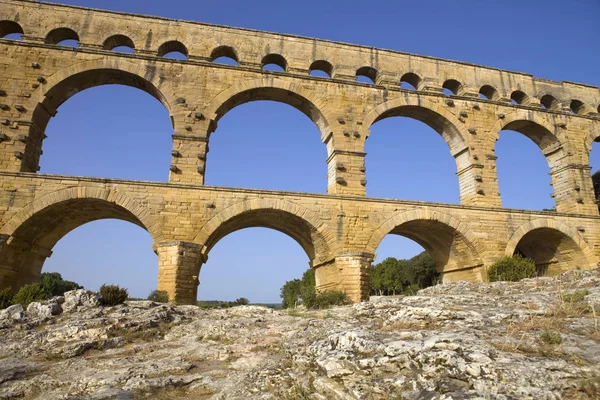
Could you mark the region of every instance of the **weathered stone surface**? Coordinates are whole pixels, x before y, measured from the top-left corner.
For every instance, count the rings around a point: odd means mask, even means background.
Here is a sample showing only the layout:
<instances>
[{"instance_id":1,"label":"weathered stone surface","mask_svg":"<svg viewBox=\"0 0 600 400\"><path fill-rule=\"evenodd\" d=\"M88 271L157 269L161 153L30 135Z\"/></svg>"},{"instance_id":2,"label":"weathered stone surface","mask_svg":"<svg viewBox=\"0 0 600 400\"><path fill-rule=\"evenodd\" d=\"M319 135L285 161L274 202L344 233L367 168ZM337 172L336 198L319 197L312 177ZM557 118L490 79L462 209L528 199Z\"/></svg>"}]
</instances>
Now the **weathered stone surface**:
<instances>
[{"instance_id":1,"label":"weathered stone surface","mask_svg":"<svg viewBox=\"0 0 600 400\"><path fill-rule=\"evenodd\" d=\"M29 316L41 318L50 318L51 316L59 314L62 311L60 303L58 299L54 298L43 302L34 302L29 304L27 308L27 313Z\"/></svg>"},{"instance_id":2,"label":"weathered stone surface","mask_svg":"<svg viewBox=\"0 0 600 400\"><path fill-rule=\"evenodd\" d=\"M101 297L97 292L91 291L84 289L77 289L64 293L64 302L62 305L62 310L65 312L69 312L74 310L78 307L95 307L99 305Z\"/></svg>"},{"instance_id":3,"label":"weathered stone surface","mask_svg":"<svg viewBox=\"0 0 600 400\"><path fill-rule=\"evenodd\" d=\"M21 321L0 330L0 392L4 398L51 399L77 398L104 399L176 398L181 399L259 399L304 398L313 400L336 399L478 399L483 400L536 399L596 399L600 393L600 333L586 297L572 296L576 300L571 303L564 301L573 293L596 293L600 286L600 268L590 271L574 271L552 278L531 279L516 283L453 283L422 290L417 296L379 299L350 306L318 311L277 311L255 306L244 306L222 310L204 310L196 307L131 301L116 307L80 307L69 313L54 315L43 325L33 325L28 312ZM560 333L561 343L546 343L543 339L544 330Z\"/></svg>"}]
</instances>

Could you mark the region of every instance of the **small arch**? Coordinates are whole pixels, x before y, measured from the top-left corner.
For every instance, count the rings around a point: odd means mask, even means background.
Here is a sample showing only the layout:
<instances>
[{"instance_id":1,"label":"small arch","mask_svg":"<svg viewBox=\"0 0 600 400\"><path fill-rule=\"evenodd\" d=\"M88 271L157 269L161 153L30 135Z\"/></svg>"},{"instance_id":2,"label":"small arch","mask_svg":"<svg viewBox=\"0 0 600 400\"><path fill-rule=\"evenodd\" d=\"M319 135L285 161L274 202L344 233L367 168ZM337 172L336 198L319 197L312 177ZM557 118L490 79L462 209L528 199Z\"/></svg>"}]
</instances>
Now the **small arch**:
<instances>
[{"instance_id":1,"label":"small arch","mask_svg":"<svg viewBox=\"0 0 600 400\"><path fill-rule=\"evenodd\" d=\"M219 46L212 51L210 56L211 62L228 65L239 65L239 59L235 50L232 46L223 45Z\"/></svg>"},{"instance_id":2,"label":"small arch","mask_svg":"<svg viewBox=\"0 0 600 400\"><path fill-rule=\"evenodd\" d=\"M550 110L556 110L560 109L560 102L553 96L549 94L545 94L540 100L540 102L543 108Z\"/></svg>"},{"instance_id":3,"label":"small arch","mask_svg":"<svg viewBox=\"0 0 600 400\"><path fill-rule=\"evenodd\" d=\"M583 114L585 111L585 104L579 100L573 99L570 104L570 109L573 114Z\"/></svg>"},{"instance_id":4,"label":"small arch","mask_svg":"<svg viewBox=\"0 0 600 400\"><path fill-rule=\"evenodd\" d=\"M451 93L446 93L444 94L460 95L462 91L463 85L459 82L458 81L453 79L450 79L445 81L442 85L443 89L447 90Z\"/></svg>"},{"instance_id":5,"label":"small arch","mask_svg":"<svg viewBox=\"0 0 600 400\"><path fill-rule=\"evenodd\" d=\"M159 47L157 53L159 57L172 58L172 59L187 60L189 53L187 47L181 42L176 40L172 40L164 43Z\"/></svg>"},{"instance_id":6,"label":"small arch","mask_svg":"<svg viewBox=\"0 0 600 400\"><path fill-rule=\"evenodd\" d=\"M272 53L263 57L261 64L261 68L264 70L274 71L279 72L283 72L287 71L287 61L283 56L279 54Z\"/></svg>"},{"instance_id":7,"label":"small arch","mask_svg":"<svg viewBox=\"0 0 600 400\"><path fill-rule=\"evenodd\" d=\"M22 34L24 34L23 28L16 22L8 20L0 21L0 38L16 40L20 40Z\"/></svg>"},{"instance_id":8,"label":"small arch","mask_svg":"<svg viewBox=\"0 0 600 400\"><path fill-rule=\"evenodd\" d=\"M407 73L406 73L401 77L400 82L400 87L404 89L414 90L418 90L419 86L421 82L421 78L416 74L411 72Z\"/></svg>"},{"instance_id":9,"label":"small arch","mask_svg":"<svg viewBox=\"0 0 600 400\"><path fill-rule=\"evenodd\" d=\"M104 41L103 45L103 49L112 51L125 52L133 53L135 46L134 42L128 37L124 35L118 34L117 35L113 35L109 37ZM129 51L126 50L129 49Z\"/></svg>"},{"instance_id":10,"label":"small arch","mask_svg":"<svg viewBox=\"0 0 600 400\"><path fill-rule=\"evenodd\" d=\"M332 64L327 61L323 60L315 60L310 66L310 75L323 77L330 78L333 76L333 68Z\"/></svg>"},{"instance_id":11,"label":"small arch","mask_svg":"<svg viewBox=\"0 0 600 400\"><path fill-rule=\"evenodd\" d=\"M479 97L485 99L495 101L499 100L500 96L498 91L493 86L489 85L485 85L480 88L479 93Z\"/></svg>"},{"instance_id":12,"label":"small arch","mask_svg":"<svg viewBox=\"0 0 600 400\"><path fill-rule=\"evenodd\" d=\"M60 45L64 45L68 46L77 47L77 43L73 43L80 41L79 36L72 28L61 27L53 30L48 33L45 39L46 44Z\"/></svg>"},{"instance_id":13,"label":"small arch","mask_svg":"<svg viewBox=\"0 0 600 400\"><path fill-rule=\"evenodd\" d=\"M539 219L520 225L509 239L505 253L506 255L521 254L535 261L541 275L555 275L565 271L577 268L589 269L595 267L595 256L585 241L575 229L554 220Z\"/></svg>"},{"instance_id":14,"label":"small arch","mask_svg":"<svg viewBox=\"0 0 600 400\"><path fill-rule=\"evenodd\" d=\"M377 75L377 70L369 66L363 66L356 71L356 77L357 82L374 84L376 83Z\"/></svg>"},{"instance_id":15,"label":"small arch","mask_svg":"<svg viewBox=\"0 0 600 400\"><path fill-rule=\"evenodd\" d=\"M521 105L525 105L527 104L529 100L529 96L523 92L519 90L517 90L512 92L510 97L512 105L513 104Z\"/></svg>"}]
</instances>

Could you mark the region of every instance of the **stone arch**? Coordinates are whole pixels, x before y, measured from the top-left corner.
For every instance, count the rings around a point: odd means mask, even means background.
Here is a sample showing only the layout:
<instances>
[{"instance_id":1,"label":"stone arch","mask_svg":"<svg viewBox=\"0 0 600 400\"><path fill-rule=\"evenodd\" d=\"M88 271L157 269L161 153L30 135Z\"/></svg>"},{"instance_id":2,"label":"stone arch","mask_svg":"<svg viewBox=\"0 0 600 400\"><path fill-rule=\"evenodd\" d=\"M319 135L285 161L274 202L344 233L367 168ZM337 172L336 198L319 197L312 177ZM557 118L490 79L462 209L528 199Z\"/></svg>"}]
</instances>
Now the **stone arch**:
<instances>
[{"instance_id":1,"label":"stone arch","mask_svg":"<svg viewBox=\"0 0 600 400\"><path fill-rule=\"evenodd\" d=\"M65 40L74 40L79 41L80 39L78 34L75 30L70 27L58 27L48 32L45 38L45 44L51 44L55 45Z\"/></svg>"},{"instance_id":2,"label":"stone arch","mask_svg":"<svg viewBox=\"0 0 600 400\"><path fill-rule=\"evenodd\" d=\"M23 208L9 219L0 229L1 234L9 238L5 247L0 255L0 263L5 270L11 271L12 279L2 284L11 286L15 289L38 279L46 258L52 254L52 249L57 242L71 231L89 222L110 218L131 222L145 230L157 241L161 239L160 219L152 216L150 211L141 204L123 193L104 187L77 186L55 191L38 198Z\"/></svg>"},{"instance_id":3,"label":"stone arch","mask_svg":"<svg viewBox=\"0 0 600 400\"><path fill-rule=\"evenodd\" d=\"M46 82L38 88L32 97L32 126L30 127L28 140L26 144L24 161L22 165L22 172L36 172L41 152L41 144L45 129L50 120L57 112L58 107L75 94L83 90L97 86L108 84L120 84L137 88L146 92L162 103L171 115L171 119L175 130L179 129L176 122L182 118L174 118L185 111L182 110L173 114L171 104L175 103L174 96L168 85L160 81L159 75L155 69L136 65L115 57L105 59L83 62L61 70L47 78Z\"/></svg>"},{"instance_id":4,"label":"stone arch","mask_svg":"<svg viewBox=\"0 0 600 400\"><path fill-rule=\"evenodd\" d=\"M305 208L292 202L280 199L272 199L258 198L237 203L226 208L208 221L194 239L194 243L201 243L205 246L204 250L206 255L218 241L229 234L238 230L253 227L264 227L279 231L293 238L304 250L311 261L311 265L315 266L330 261L334 258L331 244L334 240L333 234L328 227L316 214Z\"/></svg>"},{"instance_id":5,"label":"stone arch","mask_svg":"<svg viewBox=\"0 0 600 400\"><path fill-rule=\"evenodd\" d=\"M366 251L374 254L377 248L385 236L389 234L397 234L413 240L425 248L435 260L437 268L444 276L444 282L466 279L481 280L480 268L483 264L480 254L485 251L476 236L469 231L467 224L461 222L454 217L436 210L422 209L416 209L398 214L388 219L376 228L370 237L366 247Z\"/></svg>"},{"instance_id":6,"label":"stone arch","mask_svg":"<svg viewBox=\"0 0 600 400\"><path fill-rule=\"evenodd\" d=\"M591 131L585 138L584 143L585 149L588 154L592 149L593 143L597 141L600 141L600 128Z\"/></svg>"},{"instance_id":7,"label":"stone arch","mask_svg":"<svg viewBox=\"0 0 600 400\"><path fill-rule=\"evenodd\" d=\"M7 20L0 20L0 38L3 38L8 35L13 34L24 34L24 30L23 30L22 26L15 21Z\"/></svg>"},{"instance_id":8,"label":"stone arch","mask_svg":"<svg viewBox=\"0 0 600 400\"><path fill-rule=\"evenodd\" d=\"M331 133L329 120L332 120L324 111L327 105L327 100L318 96L294 83L279 79L269 75L256 80L236 84L221 92L211 101L207 108L212 123L209 133L215 130L217 121L233 108L248 102L259 100L270 100L285 103L299 110L314 122L321 132L321 138L324 143ZM328 154L330 151L330 146L328 146Z\"/></svg>"},{"instance_id":9,"label":"stone arch","mask_svg":"<svg viewBox=\"0 0 600 400\"><path fill-rule=\"evenodd\" d=\"M511 236L507 244L505 255L509 256L518 251L522 253L527 257L533 259L542 271L546 270L551 275L576 268L590 269L596 267L596 258L583 237L574 229L563 223L550 219L541 218L520 225Z\"/></svg>"},{"instance_id":10,"label":"stone arch","mask_svg":"<svg viewBox=\"0 0 600 400\"><path fill-rule=\"evenodd\" d=\"M112 50L117 47L125 46L135 50L135 44L132 39L128 36L121 34L114 34L107 37L103 42L102 46L104 50Z\"/></svg>"},{"instance_id":11,"label":"stone arch","mask_svg":"<svg viewBox=\"0 0 600 400\"><path fill-rule=\"evenodd\" d=\"M406 95L391 101L382 103L368 112L361 125L362 134L368 139L371 125L385 118L399 116L412 118L422 122L429 126L437 132L447 144L456 163L459 183L461 203L477 201L476 189L479 185L475 180L476 170L468 168L472 165L471 152L468 139L470 135L464 126L450 111L430 100L417 96Z\"/></svg>"}]
</instances>

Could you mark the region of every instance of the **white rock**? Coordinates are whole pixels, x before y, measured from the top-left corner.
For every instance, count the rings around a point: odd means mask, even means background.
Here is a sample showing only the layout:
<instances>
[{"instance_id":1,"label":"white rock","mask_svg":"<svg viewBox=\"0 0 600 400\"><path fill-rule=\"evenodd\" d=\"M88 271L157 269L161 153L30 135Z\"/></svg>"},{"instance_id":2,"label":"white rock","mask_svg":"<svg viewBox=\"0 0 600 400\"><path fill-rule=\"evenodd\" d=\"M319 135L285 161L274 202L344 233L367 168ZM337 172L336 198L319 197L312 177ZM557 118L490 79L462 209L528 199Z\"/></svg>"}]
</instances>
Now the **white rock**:
<instances>
[{"instance_id":1,"label":"white rock","mask_svg":"<svg viewBox=\"0 0 600 400\"><path fill-rule=\"evenodd\" d=\"M27 313L30 317L39 318L49 318L60 313L62 310L58 300L54 298L43 302L33 302L28 305L27 309Z\"/></svg>"},{"instance_id":2,"label":"white rock","mask_svg":"<svg viewBox=\"0 0 600 400\"><path fill-rule=\"evenodd\" d=\"M8 322L16 320L20 320L24 318L24 309L21 304L17 304L8 307L4 310L0 310L0 321L6 321Z\"/></svg>"},{"instance_id":3,"label":"white rock","mask_svg":"<svg viewBox=\"0 0 600 400\"><path fill-rule=\"evenodd\" d=\"M63 311L68 312L73 310L80 306L83 307L96 307L100 305L101 296L96 292L84 289L77 289L64 293L64 302L62 306Z\"/></svg>"}]
</instances>

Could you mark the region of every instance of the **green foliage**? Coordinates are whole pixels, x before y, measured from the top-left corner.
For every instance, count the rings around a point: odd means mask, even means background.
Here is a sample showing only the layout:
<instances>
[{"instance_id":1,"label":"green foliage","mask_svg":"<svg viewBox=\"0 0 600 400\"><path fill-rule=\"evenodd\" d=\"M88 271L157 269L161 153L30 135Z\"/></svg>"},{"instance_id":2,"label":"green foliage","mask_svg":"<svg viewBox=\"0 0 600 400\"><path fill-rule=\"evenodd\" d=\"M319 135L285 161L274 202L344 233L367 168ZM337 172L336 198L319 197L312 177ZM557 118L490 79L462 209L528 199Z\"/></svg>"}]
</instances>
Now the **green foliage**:
<instances>
[{"instance_id":1,"label":"green foliage","mask_svg":"<svg viewBox=\"0 0 600 400\"><path fill-rule=\"evenodd\" d=\"M418 255L408 260L400 260L390 257L377 264L372 267L370 272L371 278L371 294L378 295L394 295L398 294L413 295L420 289L431 286L439 281L440 276L435 267L435 262L427 252L423 252Z\"/></svg>"},{"instance_id":2,"label":"green foliage","mask_svg":"<svg viewBox=\"0 0 600 400\"><path fill-rule=\"evenodd\" d=\"M328 307L350 304L351 302L345 293L341 291L323 291L309 297L310 298L303 299L303 303L307 308L314 309L319 309L330 308Z\"/></svg>"},{"instance_id":3,"label":"green foliage","mask_svg":"<svg viewBox=\"0 0 600 400\"><path fill-rule=\"evenodd\" d=\"M557 345L561 343L562 342L562 338L560 333L555 331L548 330L544 330L540 335L540 338L543 343L550 345Z\"/></svg>"},{"instance_id":4,"label":"green foliage","mask_svg":"<svg viewBox=\"0 0 600 400\"><path fill-rule=\"evenodd\" d=\"M39 282L23 286L13 297L13 304L21 304L25 307L31 303L45 300L48 298L48 294Z\"/></svg>"},{"instance_id":5,"label":"green foliage","mask_svg":"<svg viewBox=\"0 0 600 400\"><path fill-rule=\"evenodd\" d=\"M153 290L149 295L147 299L148 300L160 303L168 303L169 299L168 297L168 293L165 291Z\"/></svg>"},{"instance_id":6,"label":"green foliage","mask_svg":"<svg viewBox=\"0 0 600 400\"><path fill-rule=\"evenodd\" d=\"M310 268L304 272L302 279L295 279L291 281L287 281L281 289L281 293L280 295L283 300L283 308L289 308L294 307L301 302L304 304L314 302L316 295L316 287L315 274L314 269Z\"/></svg>"},{"instance_id":7,"label":"green foliage","mask_svg":"<svg viewBox=\"0 0 600 400\"><path fill-rule=\"evenodd\" d=\"M14 295L11 288L6 288L1 290L0 291L0 310L8 307L12 305L13 305L13 299Z\"/></svg>"},{"instance_id":8,"label":"green foliage","mask_svg":"<svg viewBox=\"0 0 600 400\"><path fill-rule=\"evenodd\" d=\"M128 292L126 288L121 288L117 285L109 285L103 284L100 289L101 300L102 304L112 306L124 303L128 298Z\"/></svg>"},{"instance_id":9,"label":"green foliage","mask_svg":"<svg viewBox=\"0 0 600 400\"><path fill-rule=\"evenodd\" d=\"M515 282L527 278L532 278L537 276L537 269L534 261L523 257L517 254L512 256L506 256L495 262L487 271L489 282L504 281L508 281Z\"/></svg>"},{"instance_id":10,"label":"green foliage","mask_svg":"<svg viewBox=\"0 0 600 400\"><path fill-rule=\"evenodd\" d=\"M583 290L577 290L571 293L567 293L559 294L560 299L568 303L575 303L583 301L585 297L586 296L591 293L587 290L585 289Z\"/></svg>"},{"instance_id":11,"label":"green foliage","mask_svg":"<svg viewBox=\"0 0 600 400\"><path fill-rule=\"evenodd\" d=\"M60 274L56 272L51 273L41 273L40 283L46 292L50 296L62 296L65 292L77 289L82 289L83 287L74 282L70 281L63 280Z\"/></svg>"},{"instance_id":12,"label":"green foliage","mask_svg":"<svg viewBox=\"0 0 600 400\"><path fill-rule=\"evenodd\" d=\"M243 297L235 300L234 303L237 305L247 305L249 304L249 300L247 298L243 298Z\"/></svg>"}]
</instances>

